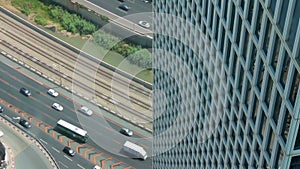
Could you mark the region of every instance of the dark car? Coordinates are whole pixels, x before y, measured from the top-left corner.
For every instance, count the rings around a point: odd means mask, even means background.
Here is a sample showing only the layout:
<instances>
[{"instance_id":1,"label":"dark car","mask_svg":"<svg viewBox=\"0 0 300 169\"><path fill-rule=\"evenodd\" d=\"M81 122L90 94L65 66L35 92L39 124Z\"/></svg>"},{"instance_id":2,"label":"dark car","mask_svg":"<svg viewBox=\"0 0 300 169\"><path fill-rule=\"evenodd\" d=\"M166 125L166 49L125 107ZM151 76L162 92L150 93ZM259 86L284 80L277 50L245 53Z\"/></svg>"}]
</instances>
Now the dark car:
<instances>
[{"instance_id":1,"label":"dark car","mask_svg":"<svg viewBox=\"0 0 300 169\"><path fill-rule=\"evenodd\" d=\"M74 154L76 154L74 150L73 150L69 147L65 146L63 150L63 152L64 152L70 156L72 156L72 157L76 155Z\"/></svg>"},{"instance_id":2,"label":"dark car","mask_svg":"<svg viewBox=\"0 0 300 169\"><path fill-rule=\"evenodd\" d=\"M123 4L119 6L119 8L124 10L127 11L129 10L129 7L127 5Z\"/></svg>"},{"instance_id":3,"label":"dark car","mask_svg":"<svg viewBox=\"0 0 300 169\"><path fill-rule=\"evenodd\" d=\"M130 138L133 134L134 133L130 130L126 128L121 128L120 133L125 134L123 135L130 136Z\"/></svg>"},{"instance_id":4,"label":"dark car","mask_svg":"<svg viewBox=\"0 0 300 169\"><path fill-rule=\"evenodd\" d=\"M19 124L23 126L25 128L31 128L31 126L30 122L26 121L28 120L22 119L19 121Z\"/></svg>"},{"instance_id":5,"label":"dark car","mask_svg":"<svg viewBox=\"0 0 300 169\"><path fill-rule=\"evenodd\" d=\"M3 106L0 106L0 112L1 114L4 110Z\"/></svg>"},{"instance_id":6,"label":"dark car","mask_svg":"<svg viewBox=\"0 0 300 169\"><path fill-rule=\"evenodd\" d=\"M119 0L117 1L124 2L125 2L125 0Z\"/></svg>"},{"instance_id":7,"label":"dark car","mask_svg":"<svg viewBox=\"0 0 300 169\"><path fill-rule=\"evenodd\" d=\"M31 94L30 90L27 89L23 87L20 89L20 93L24 94L26 96L31 96Z\"/></svg>"}]
</instances>

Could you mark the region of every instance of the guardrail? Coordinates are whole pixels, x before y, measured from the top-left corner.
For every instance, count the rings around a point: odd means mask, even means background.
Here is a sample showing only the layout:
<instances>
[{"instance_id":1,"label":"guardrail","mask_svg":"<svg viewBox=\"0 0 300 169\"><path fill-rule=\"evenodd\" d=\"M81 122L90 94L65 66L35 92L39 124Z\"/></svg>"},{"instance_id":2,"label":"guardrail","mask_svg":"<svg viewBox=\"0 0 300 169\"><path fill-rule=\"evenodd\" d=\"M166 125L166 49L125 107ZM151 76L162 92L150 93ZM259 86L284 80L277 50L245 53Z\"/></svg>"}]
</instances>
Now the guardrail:
<instances>
[{"instance_id":1,"label":"guardrail","mask_svg":"<svg viewBox=\"0 0 300 169\"><path fill-rule=\"evenodd\" d=\"M18 21L32 29L41 34L65 47L70 50L99 64L104 67L121 75L129 79L132 79L133 81L142 85L148 89L152 90L152 84L149 83L130 74L124 71L113 66L98 59L93 56L86 53L67 43L61 40L45 31L36 26L29 22L18 16L1 6L0 7L0 11Z\"/></svg>"}]
</instances>

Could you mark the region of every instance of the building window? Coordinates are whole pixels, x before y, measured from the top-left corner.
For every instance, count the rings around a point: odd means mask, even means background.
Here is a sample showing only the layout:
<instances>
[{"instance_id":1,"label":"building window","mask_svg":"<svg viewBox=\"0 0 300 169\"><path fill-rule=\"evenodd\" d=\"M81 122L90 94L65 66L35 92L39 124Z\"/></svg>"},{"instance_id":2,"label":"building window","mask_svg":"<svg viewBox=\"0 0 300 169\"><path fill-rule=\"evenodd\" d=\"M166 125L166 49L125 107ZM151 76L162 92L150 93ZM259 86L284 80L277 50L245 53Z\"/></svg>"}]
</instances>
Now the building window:
<instances>
[{"instance_id":1,"label":"building window","mask_svg":"<svg viewBox=\"0 0 300 169\"><path fill-rule=\"evenodd\" d=\"M298 70L295 70L294 75L292 80L292 84L291 89L289 96L289 100L293 107L294 107L297 95L299 84L300 80L300 76L299 72L296 71Z\"/></svg>"},{"instance_id":2,"label":"building window","mask_svg":"<svg viewBox=\"0 0 300 169\"><path fill-rule=\"evenodd\" d=\"M270 38L271 30L272 26L271 28L269 19L267 19L266 26L266 30L265 35L263 41L264 41L263 46L263 50L265 54L266 55L267 55Z\"/></svg>"},{"instance_id":3,"label":"building window","mask_svg":"<svg viewBox=\"0 0 300 169\"><path fill-rule=\"evenodd\" d=\"M285 88L286 80L288 75L288 71L290 63L290 57L285 50L285 55L283 56L284 60L284 62L282 68L280 80L280 82L283 88Z\"/></svg>"},{"instance_id":4,"label":"building window","mask_svg":"<svg viewBox=\"0 0 300 169\"><path fill-rule=\"evenodd\" d=\"M282 6L280 13L280 17L279 21L278 25L279 23L279 28L282 34L285 24L286 24L285 19L286 21L286 16L288 8L288 6L290 2L291 1L283 0L282 0L282 4L281 8Z\"/></svg>"},{"instance_id":5,"label":"building window","mask_svg":"<svg viewBox=\"0 0 300 169\"><path fill-rule=\"evenodd\" d=\"M260 3L259 2L257 17L256 22L255 35L258 40L260 36L262 22L263 14L263 10Z\"/></svg>"},{"instance_id":6,"label":"building window","mask_svg":"<svg viewBox=\"0 0 300 169\"><path fill-rule=\"evenodd\" d=\"M279 53L280 49L281 41L280 41L278 36L275 32L275 39L274 46L271 53L270 58L271 56L271 67L275 73L276 70L276 67L278 60Z\"/></svg>"},{"instance_id":7,"label":"building window","mask_svg":"<svg viewBox=\"0 0 300 169\"><path fill-rule=\"evenodd\" d=\"M278 124L278 120L280 115L280 111L282 102L282 98L279 92L277 90L276 92L276 97L275 106L273 112L273 119L276 125Z\"/></svg>"},{"instance_id":8,"label":"building window","mask_svg":"<svg viewBox=\"0 0 300 169\"><path fill-rule=\"evenodd\" d=\"M281 136L285 143L286 143L288 136L289 131L292 118L287 108L285 106L285 114L284 118L283 125L281 133Z\"/></svg>"},{"instance_id":9,"label":"building window","mask_svg":"<svg viewBox=\"0 0 300 169\"><path fill-rule=\"evenodd\" d=\"M255 1L254 0L250 0L249 5L249 9L248 14L246 19L247 19L251 26L251 21L253 16L254 4Z\"/></svg>"},{"instance_id":10,"label":"building window","mask_svg":"<svg viewBox=\"0 0 300 169\"><path fill-rule=\"evenodd\" d=\"M267 107L271 106L269 105L271 97L273 85L273 80L269 74L268 75L268 81L266 93L265 100L266 105L267 103Z\"/></svg>"}]
</instances>

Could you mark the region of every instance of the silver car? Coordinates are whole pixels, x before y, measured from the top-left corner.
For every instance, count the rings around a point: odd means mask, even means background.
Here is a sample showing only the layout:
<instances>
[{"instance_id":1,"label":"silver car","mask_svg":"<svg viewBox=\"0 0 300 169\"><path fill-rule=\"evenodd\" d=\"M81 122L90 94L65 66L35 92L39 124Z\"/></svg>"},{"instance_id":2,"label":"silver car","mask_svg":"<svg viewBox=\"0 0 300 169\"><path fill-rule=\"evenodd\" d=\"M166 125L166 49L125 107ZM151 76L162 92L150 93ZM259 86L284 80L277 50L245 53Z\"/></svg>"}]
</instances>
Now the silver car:
<instances>
[{"instance_id":1,"label":"silver car","mask_svg":"<svg viewBox=\"0 0 300 169\"><path fill-rule=\"evenodd\" d=\"M53 108L58 111L62 111L63 110L63 106L57 103L53 103L52 105L52 109Z\"/></svg>"},{"instance_id":2,"label":"silver car","mask_svg":"<svg viewBox=\"0 0 300 169\"><path fill-rule=\"evenodd\" d=\"M84 106L82 106L79 110L80 112L86 115L91 116L93 113L93 111L88 108Z\"/></svg>"}]
</instances>

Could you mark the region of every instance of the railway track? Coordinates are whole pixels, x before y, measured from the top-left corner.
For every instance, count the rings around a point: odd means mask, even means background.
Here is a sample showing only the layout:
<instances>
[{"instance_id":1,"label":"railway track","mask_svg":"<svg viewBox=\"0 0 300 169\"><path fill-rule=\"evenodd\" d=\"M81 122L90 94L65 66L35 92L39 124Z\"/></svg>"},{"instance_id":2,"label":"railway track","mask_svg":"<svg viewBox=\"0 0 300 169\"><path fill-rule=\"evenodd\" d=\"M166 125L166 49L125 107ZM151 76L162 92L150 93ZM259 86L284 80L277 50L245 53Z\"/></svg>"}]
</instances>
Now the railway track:
<instances>
[{"instance_id":1,"label":"railway track","mask_svg":"<svg viewBox=\"0 0 300 169\"><path fill-rule=\"evenodd\" d=\"M55 69L49 64L40 62L35 62L45 69L71 82L75 82L79 87L89 92L93 93L95 92L96 96L103 98L103 94L99 92L93 90L90 86L88 86L84 83L73 78ZM31 45L23 41L18 37L6 30L2 29L2 33L23 45L55 63L59 64L64 67L64 69L71 71L74 69L69 66L65 66L69 64L63 65L44 52L37 49ZM68 59L72 59L74 61L76 57L72 54L68 52L63 52L56 48L50 45L36 37L21 29L7 21L0 16L0 20L6 23L30 37L52 49L57 52L64 55L68 56ZM126 105L120 102L117 102L116 106L121 108L137 116L146 120L152 120L152 117L146 116ZM103 88L112 92L120 97L124 97L122 91L117 89L111 90L110 86L107 85L96 79L95 84ZM30 60L34 60L34 57L28 55L16 48L11 48L12 45L2 40L1 43L4 46L12 50L21 55L25 58ZM134 97L130 96L130 101L144 108L144 109L151 110L151 106L141 101ZM95 79L91 75L76 69L76 73L79 73L85 80L90 81L90 79ZM138 91L142 94L147 95L152 93L141 89L139 86L129 86L133 90ZM120 78L115 80L120 84L128 86L129 85ZM101 71L100 74L105 77L109 78L110 75L105 71ZM88 63L84 62L85 66L89 67ZM111 98L107 97L107 99L109 102ZM93 69L90 70L94 71Z\"/></svg>"},{"instance_id":2,"label":"railway track","mask_svg":"<svg viewBox=\"0 0 300 169\"><path fill-rule=\"evenodd\" d=\"M110 78L114 77L113 80L118 83L124 86L125 88L129 86L130 89L136 91L141 94L148 97L151 96L151 92L143 90L142 88L138 86L130 85L122 79L117 76L114 76L105 71L98 71L94 69L91 69L94 67L89 64L84 59L80 59L80 64L85 67L84 68L94 72L95 71L101 75L101 76L105 76L108 79L112 79ZM46 46L52 50L62 55L75 62L77 62L78 56L74 56L74 54L63 50L60 50L53 45L49 44L44 41L43 41L31 34L27 32L15 25L6 20L1 16L0 15L0 20L5 23L34 40ZM7 34L6 35L24 45L37 53L38 53L52 62L57 64L72 72L75 69L67 63L57 59L56 57L50 56L44 52L41 51L36 49L30 45L25 43L18 37L14 34L9 32L8 30L5 30L1 32L5 34ZM85 80L95 82L96 84L97 85L102 87L110 91L114 94L124 98L124 96L127 96L127 94L117 88L113 87L115 86L110 86L105 83L100 82L99 80L87 73L78 69L76 69L76 73L79 73ZM129 95L128 96L132 102L148 110L152 110L152 106L136 98ZM101 63L99 62L95 64L99 65ZM94 80L96 81L91 81Z\"/></svg>"}]
</instances>

